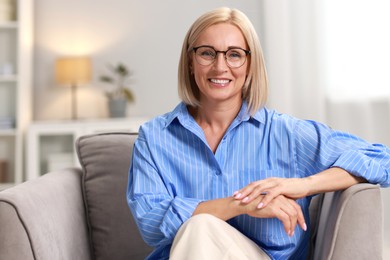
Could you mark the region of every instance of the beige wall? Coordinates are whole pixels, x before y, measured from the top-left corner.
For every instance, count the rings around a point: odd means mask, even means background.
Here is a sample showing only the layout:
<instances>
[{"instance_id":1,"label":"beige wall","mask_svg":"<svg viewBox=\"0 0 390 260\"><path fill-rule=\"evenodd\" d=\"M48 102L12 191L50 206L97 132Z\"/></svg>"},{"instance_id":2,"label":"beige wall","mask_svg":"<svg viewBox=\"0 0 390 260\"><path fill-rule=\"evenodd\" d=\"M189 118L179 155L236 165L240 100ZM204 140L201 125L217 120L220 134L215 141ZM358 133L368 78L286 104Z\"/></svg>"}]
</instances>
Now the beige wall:
<instances>
[{"instance_id":1,"label":"beige wall","mask_svg":"<svg viewBox=\"0 0 390 260\"><path fill-rule=\"evenodd\" d=\"M221 6L227 6L239 8L246 13L258 28L260 24L260 17L261 1L253 0L240 1L234 0L201 0L193 1L171 0L167 1L151 0L84 0L80 1L72 0L35 0L35 44L33 98L33 115L35 120L58 119L64 119L70 117L70 92L68 88L57 86L54 81L53 70L55 59L60 56L69 55L90 55L93 61L94 80L90 85L79 88L78 94L79 112L79 117L106 117L107 111L104 96L101 92L98 76L105 71L107 63L125 62L133 70L134 74L131 87L135 91L136 103L130 106L129 115L152 116L167 112L172 109L179 101L177 93L177 66L183 38L190 25L199 15L208 10Z\"/></svg>"}]
</instances>

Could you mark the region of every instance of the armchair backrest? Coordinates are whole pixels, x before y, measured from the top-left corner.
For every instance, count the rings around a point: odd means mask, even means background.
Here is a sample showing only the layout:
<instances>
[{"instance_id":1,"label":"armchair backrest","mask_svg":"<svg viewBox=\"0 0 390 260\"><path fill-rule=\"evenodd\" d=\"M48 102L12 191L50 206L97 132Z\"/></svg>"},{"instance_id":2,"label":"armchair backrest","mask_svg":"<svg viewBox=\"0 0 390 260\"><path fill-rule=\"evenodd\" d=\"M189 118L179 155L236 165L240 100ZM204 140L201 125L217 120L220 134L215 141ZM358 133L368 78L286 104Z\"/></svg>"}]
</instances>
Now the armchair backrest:
<instances>
[{"instance_id":1,"label":"armchair backrest","mask_svg":"<svg viewBox=\"0 0 390 260\"><path fill-rule=\"evenodd\" d=\"M134 140L137 136L136 134L124 133L108 133L106 134L98 134L83 136L76 141L76 149L81 166L83 170L83 177L82 182L84 201L87 217L92 253L95 259L143 259L151 252L151 248L145 244L140 235L126 202L126 193L128 174Z\"/></svg>"}]
</instances>

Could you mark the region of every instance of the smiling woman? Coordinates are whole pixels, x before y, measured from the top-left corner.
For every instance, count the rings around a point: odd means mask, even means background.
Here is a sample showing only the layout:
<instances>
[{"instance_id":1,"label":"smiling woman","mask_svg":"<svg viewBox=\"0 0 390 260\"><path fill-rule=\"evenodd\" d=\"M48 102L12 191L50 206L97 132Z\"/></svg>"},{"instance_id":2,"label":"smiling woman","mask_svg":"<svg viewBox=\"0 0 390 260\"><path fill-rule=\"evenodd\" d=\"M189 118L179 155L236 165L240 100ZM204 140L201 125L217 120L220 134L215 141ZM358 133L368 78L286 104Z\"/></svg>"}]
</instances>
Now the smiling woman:
<instances>
[{"instance_id":1,"label":"smiling woman","mask_svg":"<svg viewBox=\"0 0 390 260\"><path fill-rule=\"evenodd\" d=\"M148 259L221 259L225 257L236 259L307 259L310 234L307 223L311 198L315 194L345 189L360 182L371 182L385 187L390 186L390 149L383 145L369 143L355 136L335 130L321 123L310 120L301 120L264 107L267 96L267 79L261 45L253 26L244 13L236 9L219 8L210 11L199 17L189 29L183 42L179 66L179 91L182 101L171 112L158 116L141 126L138 138L135 142L129 174L127 201L146 242L156 248Z\"/></svg>"}]
</instances>

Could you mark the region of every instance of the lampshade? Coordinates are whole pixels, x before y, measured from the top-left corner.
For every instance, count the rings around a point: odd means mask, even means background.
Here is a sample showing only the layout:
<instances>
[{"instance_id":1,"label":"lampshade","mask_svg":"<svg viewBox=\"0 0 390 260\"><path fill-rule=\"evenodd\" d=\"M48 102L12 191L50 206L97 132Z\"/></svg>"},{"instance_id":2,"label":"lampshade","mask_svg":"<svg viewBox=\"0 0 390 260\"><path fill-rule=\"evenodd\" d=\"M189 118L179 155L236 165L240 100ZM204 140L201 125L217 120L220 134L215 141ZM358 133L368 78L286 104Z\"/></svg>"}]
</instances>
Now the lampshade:
<instances>
[{"instance_id":1,"label":"lampshade","mask_svg":"<svg viewBox=\"0 0 390 260\"><path fill-rule=\"evenodd\" d=\"M55 69L56 81L60 84L75 85L89 82L91 79L91 63L89 57L65 57L57 59Z\"/></svg>"}]
</instances>

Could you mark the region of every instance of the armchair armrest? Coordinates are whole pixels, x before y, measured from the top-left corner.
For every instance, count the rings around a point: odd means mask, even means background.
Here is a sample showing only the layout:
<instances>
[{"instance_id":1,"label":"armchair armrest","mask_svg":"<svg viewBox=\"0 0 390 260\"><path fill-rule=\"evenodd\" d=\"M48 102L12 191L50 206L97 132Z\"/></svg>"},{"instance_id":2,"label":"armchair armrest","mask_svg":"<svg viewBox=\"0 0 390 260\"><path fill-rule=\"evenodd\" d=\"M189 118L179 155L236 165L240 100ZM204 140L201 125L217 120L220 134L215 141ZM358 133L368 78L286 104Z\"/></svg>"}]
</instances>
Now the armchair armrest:
<instances>
[{"instance_id":1,"label":"armchair armrest","mask_svg":"<svg viewBox=\"0 0 390 260\"><path fill-rule=\"evenodd\" d=\"M330 259L334 260L343 259L382 259L383 249L383 212L380 188L378 185L363 183L353 186L343 191L334 192L325 194L321 210L315 247L314 259Z\"/></svg>"},{"instance_id":2,"label":"armchair armrest","mask_svg":"<svg viewBox=\"0 0 390 260\"><path fill-rule=\"evenodd\" d=\"M0 192L0 259L91 259L88 238L88 234L81 185L81 178L82 174L81 169L75 168L49 173L38 178L21 184L6 190Z\"/></svg>"}]
</instances>

